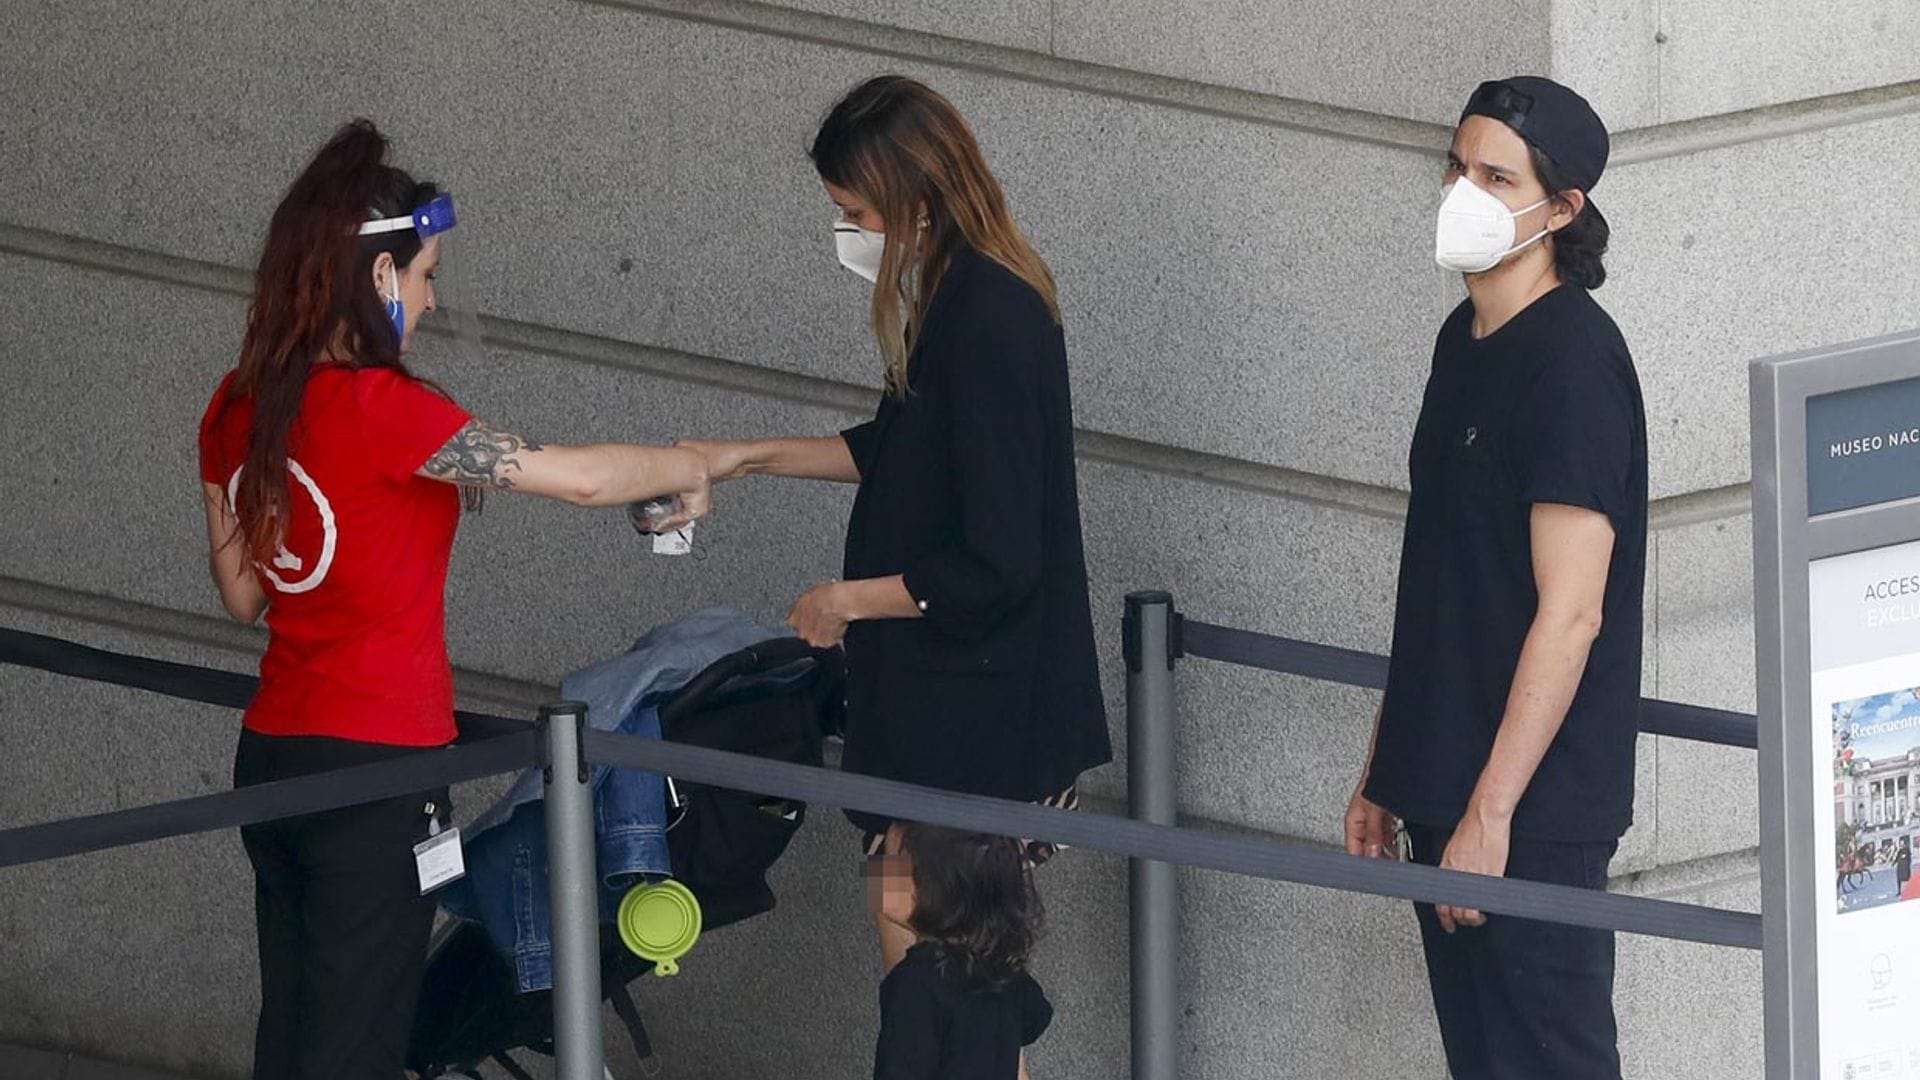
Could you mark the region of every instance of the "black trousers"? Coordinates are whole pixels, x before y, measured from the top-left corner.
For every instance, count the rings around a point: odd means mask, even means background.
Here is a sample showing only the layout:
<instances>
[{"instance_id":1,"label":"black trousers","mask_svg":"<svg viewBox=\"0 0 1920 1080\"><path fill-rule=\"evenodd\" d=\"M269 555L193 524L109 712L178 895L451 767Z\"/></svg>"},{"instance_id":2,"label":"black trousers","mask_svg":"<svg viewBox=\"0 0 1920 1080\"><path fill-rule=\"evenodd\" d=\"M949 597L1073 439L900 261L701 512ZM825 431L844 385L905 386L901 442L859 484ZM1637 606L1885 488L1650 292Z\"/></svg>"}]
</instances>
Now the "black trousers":
<instances>
[{"instance_id":1,"label":"black trousers","mask_svg":"<svg viewBox=\"0 0 1920 1080\"><path fill-rule=\"evenodd\" d=\"M429 834L429 814L450 822L450 802L442 790L241 828L242 840L254 869L262 1005L256 1032L253 1076L258 1080L394 1080L401 1077L436 906L433 897L421 897L412 847ZM234 784L244 786L389 759L419 750L319 737L274 737L243 730L235 758Z\"/></svg>"},{"instance_id":2,"label":"black trousers","mask_svg":"<svg viewBox=\"0 0 1920 1080\"><path fill-rule=\"evenodd\" d=\"M1432 905L1416 904L1434 1004L1451 1075L1457 1080L1614 1080L1621 1078L1613 1000L1615 941L1613 932L1490 914L1484 927L1460 927L1451 935L1442 930ZM1517 839L1512 842L1506 877L1602 890L1617 843L1551 843ZM1415 862L1438 866L1452 831L1407 825Z\"/></svg>"}]
</instances>

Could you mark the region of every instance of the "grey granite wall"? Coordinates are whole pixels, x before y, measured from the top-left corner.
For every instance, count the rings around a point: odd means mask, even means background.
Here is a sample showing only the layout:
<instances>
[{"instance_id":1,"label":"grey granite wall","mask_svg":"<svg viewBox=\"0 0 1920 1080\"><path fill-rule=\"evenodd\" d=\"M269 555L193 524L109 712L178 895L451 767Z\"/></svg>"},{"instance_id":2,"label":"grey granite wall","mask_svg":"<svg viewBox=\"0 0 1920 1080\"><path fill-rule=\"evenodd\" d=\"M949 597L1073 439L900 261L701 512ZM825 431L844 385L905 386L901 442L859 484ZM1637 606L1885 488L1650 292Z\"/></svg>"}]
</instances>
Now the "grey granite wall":
<instances>
[{"instance_id":1,"label":"grey granite wall","mask_svg":"<svg viewBox=\"0 0 1920 1080\"><path fill-rule=\"evenodd\" d=\"M193 425L239 340L248 270L272 204L305 155L349 114L378 117L408 165L457 191L463 220L450 254L491 338L478 357L428 338L420 363L478 413L549 439L829 431L859 418L878 382L860 282L833 261L827 203L802 153L812 125L843 89L883 69L923 76L960 104L1062 285L1082 436L1085 514L1110 703L1120 715L1117 615L1125 591L1158 586L1205 619L1377 651L1387 644L1408 438L1433 331L1460 291L1428 258L1444 126L1479 78L1530 69L1585 89L1616 129L1616 162L1597 194L1616 230L1606 303L1636 349L1652 427L1656 528L1649 570L1647 693L1726 707L1752 707L1745 362L1762 355L1910 327L1919 284L1920 22L1901 5L1786 0L1236 3L1058 0L892 3L875 0L452 0L220 3L15 2L0 7L0 364L0 622L154 655L247 668L261 639L223 623L206 579L193 467ZM255 988L245 858L223 834L0 873L0 1038L223 1077L245 1069ZM524 710L565 672L692 606L729 601L776 622L799 590L835 573L845 491L753 480L725 490L691 561L648 556L620 517L501 497L462 529L451 587L450 645L470 701ZM1184 1075L1201 1078L1441 1075L1410 912L1397 904L1197 873L1185 876ZM822 814L779 869L780 910L711 938L679 979L640 985L664 1061L682 1078L860 1076L873 1034L875 968L848 826ZM1367 694L1193 662L1181 673L1183 810L1193 822L1331 843L1372 714ZM222 788L235 718L119 691L0 670L0 827ZM1755 904L1752 755L1645 739L1637 826L1622 848L1616 888L1735 907ZM1626 938L1619 993L1629 1076L1752 1077L1759 1071L1758 961L1752 955ZM1062 1019L1032 1056L1038 1078L1126 1073L1125 868L1084 852L1045 872L1054 928L1040 966ZM1089 778L1097 809L1124 799L1123 767Z\"/></svg>"}]
</instances>

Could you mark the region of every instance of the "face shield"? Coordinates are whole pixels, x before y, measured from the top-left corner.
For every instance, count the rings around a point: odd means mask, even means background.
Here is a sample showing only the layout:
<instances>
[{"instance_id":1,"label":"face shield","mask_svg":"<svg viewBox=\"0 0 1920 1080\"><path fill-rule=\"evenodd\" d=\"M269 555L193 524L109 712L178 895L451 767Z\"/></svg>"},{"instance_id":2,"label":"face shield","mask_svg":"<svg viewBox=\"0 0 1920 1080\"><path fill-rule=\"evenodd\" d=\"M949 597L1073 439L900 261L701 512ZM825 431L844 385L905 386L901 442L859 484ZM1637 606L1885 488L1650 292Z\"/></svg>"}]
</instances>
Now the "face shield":
<instances>
[{"instance_id":1,"label":"face shield","mask_svg":"<svg viewBox=\"0 0 1920 1080\"><path fill-rule=\"evenodd\" d=\"M442 193L430 202L416 209L407 215L369 220L361 225L357 233L362 236L379 235L410 229L416 231L423 243L432 236L452 230L457 222L451 195Z\"/></svg>"},{"instance_id":2,"label":"face shield","mask_svg":"<svg viewBox=\"0 0 1920 1080\"><path fill-rule=\"evenodd\" d=\"M437 337L450 337L463 359L477 360L481 350L481 332L478 317L472 306L473 290L463 287L462 261L455 256L451 233L458 222L451 194L442 194L406 215L365 221L357 232L364 237L412 229L424 245L433 240L438 248L438 263L431 281L436 308L443 320L420 320L415 327ZM383 297L397 333L404 337L406 311L398 297ZM426 350L430 358L444 350L430 345Z\"/></svg>"}]
</instances>

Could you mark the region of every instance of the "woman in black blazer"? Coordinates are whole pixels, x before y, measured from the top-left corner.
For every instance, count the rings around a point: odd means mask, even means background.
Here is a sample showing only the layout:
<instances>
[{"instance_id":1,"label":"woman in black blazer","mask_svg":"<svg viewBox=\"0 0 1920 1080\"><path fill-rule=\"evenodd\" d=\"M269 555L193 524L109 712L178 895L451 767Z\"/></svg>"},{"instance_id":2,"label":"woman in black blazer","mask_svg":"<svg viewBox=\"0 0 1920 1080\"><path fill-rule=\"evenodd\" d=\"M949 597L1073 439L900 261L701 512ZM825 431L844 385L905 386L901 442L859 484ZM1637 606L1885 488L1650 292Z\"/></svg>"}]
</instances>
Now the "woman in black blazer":
<instances>
[{"instance_id":1,"label":"woman in black blazer","mask_svg":"<svg viewBox=\"0 0 1920 1080\"><path fill-rule=\"evenodd\" d=\"M965 122L945 99L914 80L884 76L859 86L834 108L813 142L812 159L844 220L834 225L841 262L875 283L872 321L886 364L885 390L874 419L829 438L681 443L705 452L715 481L759 473L858 483L846 540L843 580L815 586L794 604L788 623L816 646L844 645L848 666L846 769L956 791L1071 806L1077 775L1112 758L1097 669L1077 493L1068 371L1053 284L1047 268L1012 222L1002 193ZM912 942L912 933L874 913L889 969ZM866 852L878 855L889 821L849 813L866 832ZM1030 844L1036 863L1050 852Z\"/></svg>"}]
</instances>

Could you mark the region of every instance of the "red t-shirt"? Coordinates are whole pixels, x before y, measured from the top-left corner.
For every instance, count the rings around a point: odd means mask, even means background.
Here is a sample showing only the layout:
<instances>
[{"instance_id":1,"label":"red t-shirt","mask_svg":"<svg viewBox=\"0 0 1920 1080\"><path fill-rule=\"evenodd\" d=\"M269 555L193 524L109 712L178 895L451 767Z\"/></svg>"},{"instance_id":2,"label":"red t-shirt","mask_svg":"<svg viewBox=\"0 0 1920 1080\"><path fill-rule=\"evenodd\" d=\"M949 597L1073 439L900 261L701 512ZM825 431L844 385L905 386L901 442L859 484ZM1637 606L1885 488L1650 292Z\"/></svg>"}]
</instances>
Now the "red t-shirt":
<instances>
[{"instance_id":1,"label":"red t-shirt","mask_svg":"<svg viewBox=\"0 0 1920 1080\"><path fill-rule=\"evenodd\" d=\"M315 367L289 439L290 524L277 557L253 568L271 602L265 615L271 638L261 664L261 688L244 716L246 727L267 735L319 735L383 744L433 747L453 739L453 681L443 633L445 579L460 510L460 495L454 486L413 474L472 417L429 386L396 371L327 364ZM253 410L250 397L220 407L235 376L230 374L213 397L200 430L201 477L234 493L246 454Z\"/></svg>"}]
</instances>

